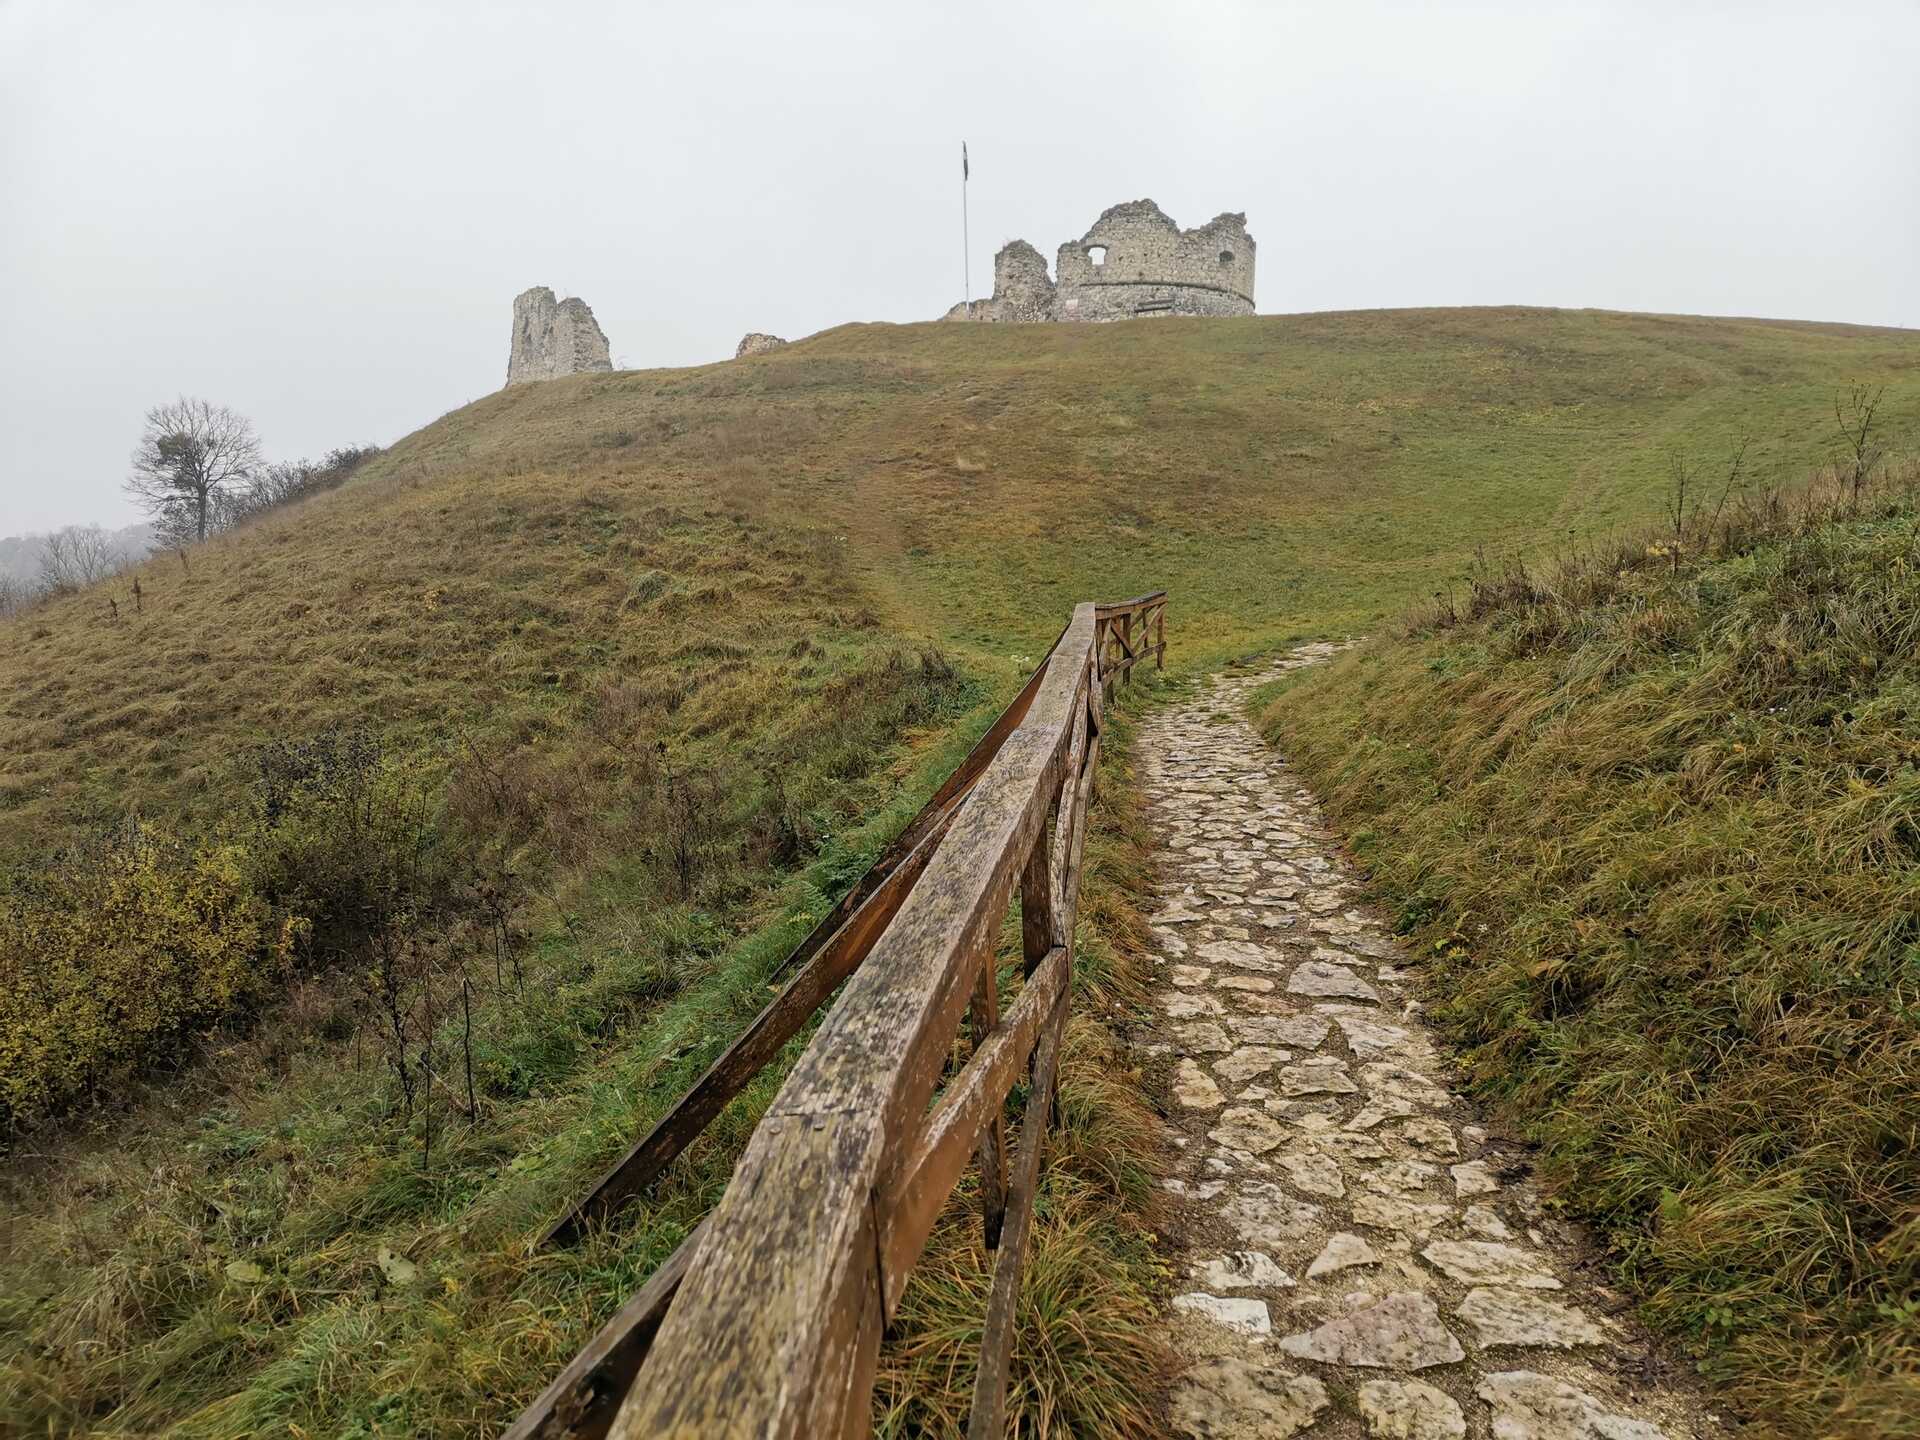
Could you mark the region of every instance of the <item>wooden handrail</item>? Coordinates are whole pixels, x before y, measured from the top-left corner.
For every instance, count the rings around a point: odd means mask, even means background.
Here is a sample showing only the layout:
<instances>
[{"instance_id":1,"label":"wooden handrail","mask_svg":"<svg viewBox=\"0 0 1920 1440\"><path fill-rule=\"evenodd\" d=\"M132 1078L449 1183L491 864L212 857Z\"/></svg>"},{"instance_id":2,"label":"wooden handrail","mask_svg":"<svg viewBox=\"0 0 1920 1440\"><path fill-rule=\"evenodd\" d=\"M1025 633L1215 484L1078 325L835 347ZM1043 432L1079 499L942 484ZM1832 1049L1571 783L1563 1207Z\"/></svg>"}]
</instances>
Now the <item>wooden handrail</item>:
<instances>
[{"instance_id":1,"label":"wooden handrail","mask_svg":"<svg viewBox=\"0 0 1920 1440\"><path fill-rule=\"evenodd\" d=\"M752 1135L715 1210L520 1418L509 1437L865 1436L880 1336L970 1155L982 1167L982 1223L996 1261L969 1436L1000 1435L1018 1291L1072 984L1073 927L1107 691L1144 658L1164 664L1164 591L1114 605L1081 604L1042 666L901 837L813 934L788 985L698 1082L544 1238L564 1242L652 1181L841 986L841 992ZM1002 1012L993 949L1008 904L1019 895L1025 980ZM1020 1074L1033 1077L1015 1156L1009 1156L1000 1115ZM964 1017L973 1040L966 1064L940 1084Z\"/></svg>"}]
</instances>

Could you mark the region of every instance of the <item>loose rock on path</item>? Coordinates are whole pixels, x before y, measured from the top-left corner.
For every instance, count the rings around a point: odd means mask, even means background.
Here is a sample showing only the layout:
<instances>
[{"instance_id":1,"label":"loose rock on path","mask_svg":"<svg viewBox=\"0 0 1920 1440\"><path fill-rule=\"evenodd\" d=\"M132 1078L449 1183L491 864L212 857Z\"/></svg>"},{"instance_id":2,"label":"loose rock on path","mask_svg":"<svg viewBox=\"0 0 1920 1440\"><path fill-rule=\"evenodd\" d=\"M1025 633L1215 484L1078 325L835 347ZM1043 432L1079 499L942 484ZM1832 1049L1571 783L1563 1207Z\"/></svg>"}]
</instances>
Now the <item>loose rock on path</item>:
<instances>
[{"instance_id":1,"label":"loose rock on path","mask_svg":"<svg viewBox=\"0 0 1920 1440\"><path fill-rule=\"evenodd\" d=\"M1187 1367L1171 1398L1175 1433L1214 1440L1301 1435L1412 1440L1702 1440L1725 1432L1659 1352L1616 1315L1625 1302L1583 1271L1585 1237L1545 1214L1520 1147L1493 1138L1448 1086L1446 1064L1407 990L1407 958L1382 920L1359 904L1356 884L1311 796L1241 715L1249 690L1279 673L1327 658L1337 647L1318 643L1257 671L1220 677L1146 719L1138 747L1152 816L1166 846L1153 933L1161 968L1152 1049L1170 1061L1172 1191L1183 1245L1171 1323Z\"/></svg>"}]
</instances>

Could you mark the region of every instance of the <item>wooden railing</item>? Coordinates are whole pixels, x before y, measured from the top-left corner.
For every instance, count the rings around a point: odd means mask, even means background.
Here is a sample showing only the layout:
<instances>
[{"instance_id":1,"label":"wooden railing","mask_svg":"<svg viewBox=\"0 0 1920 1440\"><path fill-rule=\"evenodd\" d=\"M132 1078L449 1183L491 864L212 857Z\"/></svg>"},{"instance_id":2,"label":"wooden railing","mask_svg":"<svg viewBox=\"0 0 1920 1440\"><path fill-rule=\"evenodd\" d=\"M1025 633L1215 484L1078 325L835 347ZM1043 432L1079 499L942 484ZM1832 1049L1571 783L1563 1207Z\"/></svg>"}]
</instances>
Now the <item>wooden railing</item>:
<instances>
[{"instance_id":1,"label":"wooden railing","mask_svg":"<svg viewBox=\"0 0 1920 1440\"><path fill-rule=\"evenodd\" d=\"M981 1223L995 1262L968 1435L1001 1436L1014 1315L1071 988L1073 930L1106 695L1143 659L1164 665L1164 591L1115 605L1081 604L1040 668L916 818L785 963L785 987L689 1091L543 1239L563 1244L646 1188L844 983L845 987L750 1138L720 1203L520 1418L508 1437L837 1437L866 1435L880 1339L946 1201L972 1157L980 1168ZM1020 902L1024 983L1002 1011L994 944L1016 891ZM1021 1074L1032 1077L1015 1153L1009 1156L1002 1110ZM949 1066L963 1016L972 1048L963 1066Z\"/></svg>"}]
</instances>

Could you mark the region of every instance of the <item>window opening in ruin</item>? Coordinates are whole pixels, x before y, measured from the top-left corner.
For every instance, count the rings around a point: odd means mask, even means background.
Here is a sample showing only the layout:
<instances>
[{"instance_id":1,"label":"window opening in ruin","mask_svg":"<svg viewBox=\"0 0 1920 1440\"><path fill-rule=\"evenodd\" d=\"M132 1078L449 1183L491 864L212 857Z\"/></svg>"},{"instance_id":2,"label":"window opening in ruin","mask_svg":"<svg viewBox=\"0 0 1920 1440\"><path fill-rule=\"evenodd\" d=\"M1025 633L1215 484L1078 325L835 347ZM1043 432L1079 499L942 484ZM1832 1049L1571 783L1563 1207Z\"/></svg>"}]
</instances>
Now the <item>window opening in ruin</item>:
<instances>
[{"instance_id":1,"label":"window opening in ruin","mask_svg":"<svg viewBox=\"0 0 1920 1440\"><path fill-rule=\"evenodd\" d=\"M1226 266L1232 264L1234 257L1233 252L1229 250L1222 250L1219 254L1218 259L1220 266Z\"/></svg>"},{"instance_id":2,"label":"window opening in ruin","mask_svg":"<svg viewBox=\"0 0 1920 1440\"><path fill-rule=\"evenodd\" d=\"M1104 245L1089 246L1086 253L1093 266L1100 267L1106 263L1107 249Z\"/></svg>"}]
</instances>

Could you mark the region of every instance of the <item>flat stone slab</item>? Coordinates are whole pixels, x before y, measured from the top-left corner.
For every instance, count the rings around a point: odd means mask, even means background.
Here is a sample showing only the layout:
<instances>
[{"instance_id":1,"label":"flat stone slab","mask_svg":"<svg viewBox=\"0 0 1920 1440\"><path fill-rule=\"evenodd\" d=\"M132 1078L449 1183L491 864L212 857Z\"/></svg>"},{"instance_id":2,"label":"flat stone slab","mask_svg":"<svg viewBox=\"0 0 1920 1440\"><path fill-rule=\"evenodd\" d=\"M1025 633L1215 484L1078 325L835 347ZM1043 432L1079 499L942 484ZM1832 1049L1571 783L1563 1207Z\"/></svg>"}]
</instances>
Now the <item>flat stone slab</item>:
<instances>
[{"instance_id":1,"label":"flat stone slab","mask_svg":"<svg viewBox=\"0 0 1920 1440\"><path fill-rule=\"evenodd\" d=\"M1164 1013L1174 1020L1192 1019L1200 1017L1217 1017L1225 1014L1225 1007L1219 999L1210 994L1193 991L1177 991L1162 998L1161 1007Z\"/></svg>"},{"instance_id":2,"label":"flat stone slab","mask_svg":"<svg viewBox=\"0 0 1920 1440\"><path fill-rule=\"evenodd\" d=\"M1492 1406L1491 1433L1495 1440L1668 1440L1663 1431L1653 1424L1608 1411L1597 1399L1569 1384L1531 1371L1488 1373L1475 1392Z\"/></svg>"},{"instance_id":3,"label":"flat stone slab","mask_svg":"<svg viewBox=\"0 0 1920 1440\"><path fill-rule=\"evenodd\" d=\"M1359 1089L1343 1062L1334 1057L1318 1057L1294 1062L1280 1069L1279 1074L1282 1094L1288 1097L1322 1094L1356 1094Z\"/></svg>"},{"instance_id":4,"label":"flat stone slab","mask_svg":"<svg viewBox=\"0 0 1920 1440\"><path fill-rule=\"evenodd\" d=\"M1270 1073L1280 1064L1291 1058L1291 1051L1263 1045L1244 1045L1212 1064L1215 1072L1228 1081L1243 1084Z\"/></svg>"},{"instance_id":5,"label":"flat stone slab","mask_svg":"<svg viewBox=\"0 0 1920 1440\"><path fill-rule=\"evenodd\" d=\"M1272 1182L1254 1181L1244 1185L1227 1200L1221 1211L1223 1218L1232 1225L1247 1247L1272 1251L1282 1250L1314 1233L1320 1226L1323 1212L1317 1205L1300 1201Z\"/></svg>"},{"instance_id":6,"label":"flat stone slab","mask_svg":"<svg viewBox=\"0 0 1920 1440\"><path fill-rule=\"evenodd\" d=\"M1220 939L1199 945L1194 953L1199 958L1215 965L1232 966L1268 974L1277 974L1286 969L1287 963L1279 954L1255 943L1244 940Z\"/></svg>"},{"instance_id":7,"label":"flat stone slab","mask_svg":"<svg viewBox=\"0 0 1920 1440\"><path fill-rule=\"evenodd\" d=\"M1222 1111L1217 1124L1208 1132L1210 1138L1226 1148L1258 1155L1274 1150L1286 1140L1288 1132L1280 1122L1262 1110L1244 1106L1235 1106Z\"/></svg>"},{"instance_id":8,"label":"flat stone slab","mask_svg":"<svg viewBox=\"0 0 1920 1440\"><path fill-rule=\"evenodd\" d=\"M1192 1021L1177 1027L1175 1034L1181 1046L1189 1053L1226 1053L1234 1048L1234 1044L1220 1024L1212 1021Z\"/></svg>"},{"instance_id":9,"label":"flat stone slab","mask_svg":"<svg viewBox=\"0 0 1920 1440\"><path fill-rule=\"evenodd\" d=\"M1472 1327L1480 1346L1537 1346L1562 1349L1605 1343L1606 1335L1595 1322L1576 1308L1551 1301L1528 1291L1475 1287L1455 1309L1455 1313Z\"/></svg>"},{"instance_id":10,"label":"flat stone slab","mask_svg":"<svg viewBox=\"0 0 1920 1440\"><path fill-rule=\"evenodd\" d=\"M1417 1202L1400 1197L1363 1192L1354 1197L1351 1214L1354 1223L1422 1238L1452 1221L1455 1215L1452 1205L1436 1202Z\"/></svg>"},{"instance_id":11,"label":"flat stone slab","mask_svg":"<svg viewBox=\"0 0 1920 1440\"><path fill-rule=\"evenodd\" d=\"M1297 1282L1265 1252L1244 1250L1231 1252L1195 1268L1195 1278L1209 1290L1227 1290L1243 1288L1293 1288Z\"/></svg>"},{"instance_id":12,"label":"flat stone slab","mask_svg":"<svg viewBox=\"0 0 1920 1440\"><path fill-rule=\"evenodd\" d=\"M1228 1022L1237 1037L1246 1042L1288 1047L1304 1051L1316 1050L1332 1028L1330 1022L1322 1017L1307 1015L1253 1015L1236 1017Z\"/></svg>"},{"instance_id":13,"label":"flat stone slab","mask_svg":"<svg viewBox=\"0 0 1920 1440\"><path fill-rule=\"evenodd\" d=\"M1307 1194L1334 1199L1345 1197L1346 1189L1338 1162L1324 1152L1304 1149L1274 1156L1273 1162L1285 1175L1292 1188Z\"/></svg>"},{"instance_id":14,"label":"flat stone slab","mask_svg":"<svg viewBox=\"0 0 1920 1440\"><path fill-rule=\"evenodd\" d=\"M1237 1333L1262 1336L1271 1333L1271 1322L1265 1301L1249 1297L1222 1297L1202 1292L1193 1292L1173 1297L1172 1304L1176 1310L1196 1314Z\"/></svg>"},{"instance_id":15,"label":"flat stone slab","mask_svg":"<svg viewBox=\"0 0 1920 1440\"><path fill-rule=\"evenodd\" d=\"M1422 1250L1421 1255L1450 1278L1469 1285L1509 1286L1526 1289L1560 1289L1561 1284L1541 1257L1510 1245L1491 1241L1436 1241Z\"/></svg>"},{"instance_id":16,"label":"flat stone slab","mask_svg":"<svg viewBox=\"0 0 1920 1440\"><path fill-rule=\"evenodd\" d=\"M1465 1351L1443 1323L1433 1299L1418 1292L1396 1292L1309 1331L1288 1336L1275 1343L1285 1353L1322 1363L1411 1371L1463 1360Z\"/></svg>"},{"instance_id":17,"label":"flat stone slab","mask_svg":"<svg viewBox=\"0 0 1920 1440\"><path fill-rule=\"evenodd\" d=\"M1307 1275L1310 1280L1351 1267L1380 1264L1380 1257L1365 1239L1349 1232L1340 1232L1331 1236L1320 1254L1308 1266Z\"/></svg>"},{"instance_id":18,"label":"flat stone slab","mask_svg":"<svg viewBox=\"0 0 1920 1440\"><path fill-rule=\"evenodd\" d=\"M1495 1193L1500 1187L1485 1161L1473 1161L1452 1165L1450 1171L1459 1199Z\"/></svg>"},{"instance_id":19,"label":"flat stone slab","mask_svg":"<svg viewBox=\"0 0 1920 1440\"><path fill-rule=\"evenodd\" d=\"M1345 966L1326 961L1315 960L1303 963L1293 970L1286 987L1289 993L1309 996L1347 998L1378 1002L1379 996L1374 987Z\"/></svg>"},{"instance_id":20,"label":"flat stone slab","mask_svg":"<svg viewBox=\"0 0 1920 1440\"><path fill-rule=\"evenodd\" d=\"M1192 1109L1209 1109L1222 1105L1224 1097L1211 1076L1196 1062L1184 1056L1177 1064L1172 1083L1172 1095L1180 1105Z\"/></svg>"},{"instance_id":21,"label":"flat stone slab","mask_svg":"<svg viewBox=\"0 0 1920 1440\"><path fill-rule=\"evenodd\" d=\"M1421 1381L1373 1380L1360 1386L1355 1401L1368 1435L1376 1440L1463 1440L1467 1432L1465 1417L1458 1403L1444 1392Z\"/></svg>"},{"instance_id":22,"label":"flat stone slab","mask_svg":"<svg viewBox=\"0 0 1920 1440\"><path fill-rule=\"evenodd\" d=\"M1175 1433L1199 1440L1286 1440L1308 1428L1331 1403L1324 1385L1313 1376L1288 1374L1267 1362L1252 1362L1237 1358L1223 1358L1197 1366L1178 1383L1170 1399L1170 1417Z\"/></svg>"}]
</instances>

